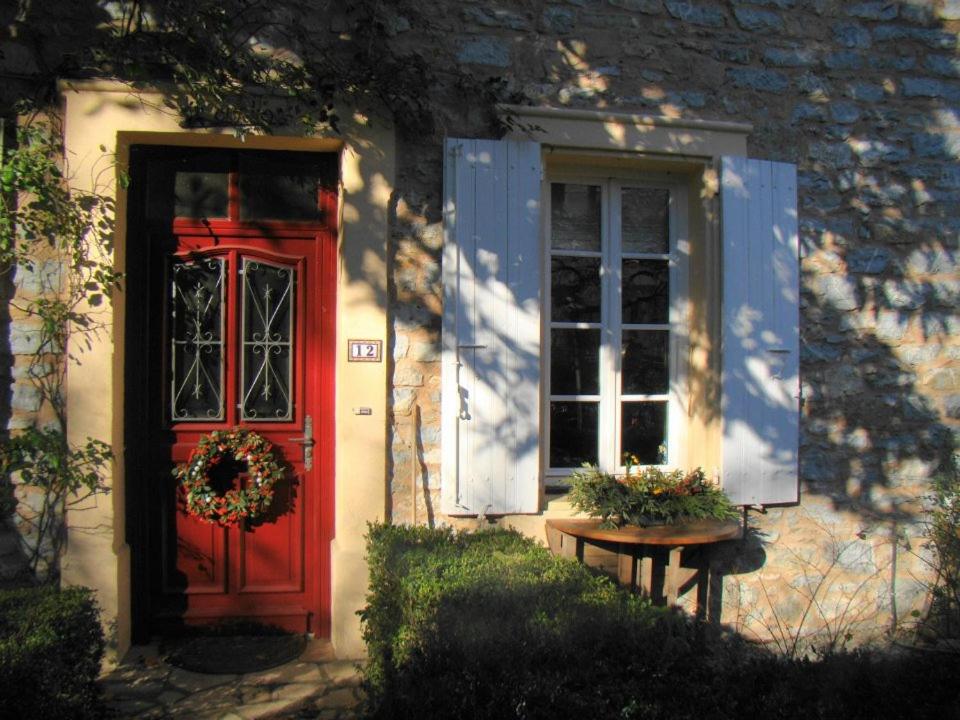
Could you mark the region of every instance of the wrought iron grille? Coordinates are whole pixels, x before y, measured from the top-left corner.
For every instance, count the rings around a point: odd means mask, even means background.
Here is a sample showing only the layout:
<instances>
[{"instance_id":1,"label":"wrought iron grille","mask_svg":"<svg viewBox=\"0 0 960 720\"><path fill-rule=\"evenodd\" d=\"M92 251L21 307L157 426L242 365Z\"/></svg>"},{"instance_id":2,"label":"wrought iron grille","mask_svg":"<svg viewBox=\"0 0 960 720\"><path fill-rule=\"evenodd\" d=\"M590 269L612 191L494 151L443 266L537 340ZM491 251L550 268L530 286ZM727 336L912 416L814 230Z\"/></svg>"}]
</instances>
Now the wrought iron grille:
<instances>
[{"instance_id":1,"label":"wrought iron grille","mask_svg":"<svg viewBox=\"0 0 960 720\"><path fill-rule=\"evenodd\" d=\"M243 290L242 301L241 419L251 421L278 421L291 420L293 413L292 392L293 360L295 268L244 258L241 269Z\"/></svg>"},{"instance_id":2,"label":"wrought iron grille","mask_svg":"<svg viewBox=\"0 0 960 720\"><path fill-rule=\"evenodd\" d=\"M220 258L208 258L200 260L173 261L171 275L171 355L172 375L171 414L174 421L215 421L224 419L224 289L225 261Z\"/></svg>"}]
</instances>

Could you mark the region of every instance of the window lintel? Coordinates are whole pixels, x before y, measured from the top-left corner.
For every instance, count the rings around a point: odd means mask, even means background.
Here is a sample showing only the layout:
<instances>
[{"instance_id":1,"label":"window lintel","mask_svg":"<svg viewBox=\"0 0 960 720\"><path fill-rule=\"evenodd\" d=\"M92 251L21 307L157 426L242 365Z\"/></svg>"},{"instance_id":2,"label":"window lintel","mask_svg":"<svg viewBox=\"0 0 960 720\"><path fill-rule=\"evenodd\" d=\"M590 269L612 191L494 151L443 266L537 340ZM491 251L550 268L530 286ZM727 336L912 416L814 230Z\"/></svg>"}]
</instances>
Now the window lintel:
<instances>
[{"instance_id":1,"label":"window lintel","mask_svg":"<svg viewBox=\"0 0 960 720\"><path fill-rule=\"evenodd\" d=\"M502 116L511 118L517 126L507 137L515 139L529 139L557 148L600 150L707 158L747 155L746 141L753 128L752 124L726 121L662 116L637 113L545 107L533 107L501 104L498 108Z\"/></svg>"}]
</instances>

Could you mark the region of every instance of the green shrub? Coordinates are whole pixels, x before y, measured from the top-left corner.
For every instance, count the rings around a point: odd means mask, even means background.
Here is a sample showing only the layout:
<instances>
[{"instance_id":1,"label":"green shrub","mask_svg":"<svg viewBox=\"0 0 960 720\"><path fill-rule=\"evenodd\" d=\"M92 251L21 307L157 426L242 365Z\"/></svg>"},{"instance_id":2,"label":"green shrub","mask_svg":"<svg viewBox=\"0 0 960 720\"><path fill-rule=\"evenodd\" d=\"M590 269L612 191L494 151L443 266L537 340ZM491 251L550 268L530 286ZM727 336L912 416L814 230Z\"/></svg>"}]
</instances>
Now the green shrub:
<instances>
[{"instance_id":1,"label":"green shrub","mask_svg":"<svg viewBox=\"0 0 960 720\"><path fill-rule=\"evenodd\" d=\"M956 639L960 637L960 456L953 456L951 468L933 478L933 507L928 532L929 541L934 553L933 567L936 577L931 590L932 597L930 610L924 630L937 636Z\"/></svg>"},{"instance_id":2,"label":"green shrub","mask_svg":"<svg viewBox=\"0 0 960 720\"><path fill-rule=\"evenodd\" d=\"M51 718L64 719L101 717L103 710L96 683L104 650L104 640L97 607L88 588L72 588L61 591L47 587L0 591L0 707L4 718Z\"/></svg>"},{"instance_id":3,"label":"green shrub","mask_svg":"<svg viewBox=\"0 0 960 720\"><path fill-rule=\"evenodd\" d=\"M497 720L512 718L555 720L739 720L745 717L813 720L954 717L960 704L960 656L869 652L835 653L816 661L786 658L752 646L736 636L707 633L677 613L653 608L572 561L556 557L515 533L500 531L473 533L372 525L367 539L372 587L362 617L370 657L364 676L368 717L377 720L392 718Z\"/></svg>"},{"instance_id":4,"label":"green shrub","mask_svg":"<svg viewBox=\"0 0 960 720\"><path fill-rule=\"evenodd\" d=\"M686 622L672 612L655 608L573 561L556 557L517 533L502 531L457 534L451 531L373 525L367 538L372 586L362 617L370 657L365 674L370 716L398 718L459 717L590 717L623 701L617 697L596 698L596 688L606 686L606 675L637 671L639 665L652 662L669 671L672 655L684 656L691 639ZM557 697L564 697L563 714L556 713ZM609 659L624 658L623 666L609 663Z\"/></svg>"}]
</instances>

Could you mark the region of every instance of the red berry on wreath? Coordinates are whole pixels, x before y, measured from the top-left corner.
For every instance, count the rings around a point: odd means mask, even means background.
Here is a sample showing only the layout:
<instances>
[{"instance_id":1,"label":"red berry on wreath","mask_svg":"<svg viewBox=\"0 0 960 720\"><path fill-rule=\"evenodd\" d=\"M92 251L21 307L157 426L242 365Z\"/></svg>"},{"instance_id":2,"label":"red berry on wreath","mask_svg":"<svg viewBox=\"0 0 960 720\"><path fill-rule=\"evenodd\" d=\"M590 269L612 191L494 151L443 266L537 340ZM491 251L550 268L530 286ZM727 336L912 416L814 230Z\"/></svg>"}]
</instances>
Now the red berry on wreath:
<instances>
[{"instance_id":1,"label":"red berry on wreath","mask_svg":"<svg viewBox=\"0 0 960 720\"><path fill-rule=\"evenodd\" d=\"M172 473L178 478L188 514L207 522L228 526L236 524L244 518L257 518L269 505L273 496L273 485L283 477L283 472L272 452L272 445L257 433L241 428L234 428L229 431L215 431L200 438L197 446L191 451L187 462L176 467ZM249 480L246 486L219 494L212 488L209 473L211 468L228 458L247 464Z\"/></svg>"}]
</instances>

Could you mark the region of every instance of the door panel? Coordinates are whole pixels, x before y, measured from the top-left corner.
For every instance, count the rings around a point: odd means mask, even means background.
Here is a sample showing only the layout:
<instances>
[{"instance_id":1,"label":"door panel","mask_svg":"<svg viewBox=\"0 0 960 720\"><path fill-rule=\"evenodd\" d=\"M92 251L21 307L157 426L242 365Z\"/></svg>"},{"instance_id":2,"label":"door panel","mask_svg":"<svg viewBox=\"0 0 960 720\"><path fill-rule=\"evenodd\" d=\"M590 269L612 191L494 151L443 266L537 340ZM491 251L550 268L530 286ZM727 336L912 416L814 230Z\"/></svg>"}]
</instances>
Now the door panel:
<instances>
[{"instance_id":1,"label":"door panel","mask_svg":"<svg viewBox=\"0 0 960 720\"><path fill-rule=\"evenodd\" d=\"M185 617L207 617L214 608L225 616L263 616L261 605L275 615L278 607L293 615L282 622L292 629L307 630L314 593L305 576L305 550L318 546L313 527L305 520L318 512L311 486L318 482L317 472L304 469L304 449L297 439L305 436L307 417L321 416L316 387L309 381L312 366L318 364L318 344L309 342L307 328L315 326L318 303L307 303L307 296L318 282L320 263L317 237L248 238L180 236L171 263L171 275L190 277L192 285L183 288L172 282L169 305L173 323L168 352L174 372L170 400L170 429L176 438L171 458L176 463L185 462L202 433L239 426L255 431L269 441L286 471L269 506L261 516L227 528L210 525L187 515L181 506L176 514L176 543L174 567L185 583ZM223 268L223 340L217 338L217 321L203 316L199 309L217 306L216 282L208 278L196 281L198 267ZM238 475L214 476L219 468L211 470L211 478L223 488L245 481L242 466ZM180 412L185 397L192 397L193 419L182 419ZM217 356L222 356L222 386L217 388ZM181 308L191 312L189 324L175 315ZM203 419L204 411L212 417L223 416L221 421ZM193 304L179 298L193 292ZM216 408L220 397L226 400L222 412Z\"/></svg>"},{"instance_id":2,"label":"door panel","mask_svg":"<svg viewBox=\"0 0 960 720\"><path fill-rule=\"evenodd\" d=\"M166 553L163 589L166 594L174 595L183 593L192 594L217 594L227 592L227 569L224 560L226 553L224 533L214 526L181 522L185 516L178 511L175 531L164 546L175 549L174 553Z\"/></svg>"},{"instance_id":3,"label":"door panel","mask_svg":"<svg viewBox=\"0 0 960 720\"><path fill-rule=\"evenodd\" d=\"M299 592L303 590L303 537L304 529L301 514L288 512L276 519L276 525L268 532L255 527L240 535L240 571L238 592L245 593L272 592ZM300 502L305 502L301 492Z\"/></svg>"}]
</instances>

